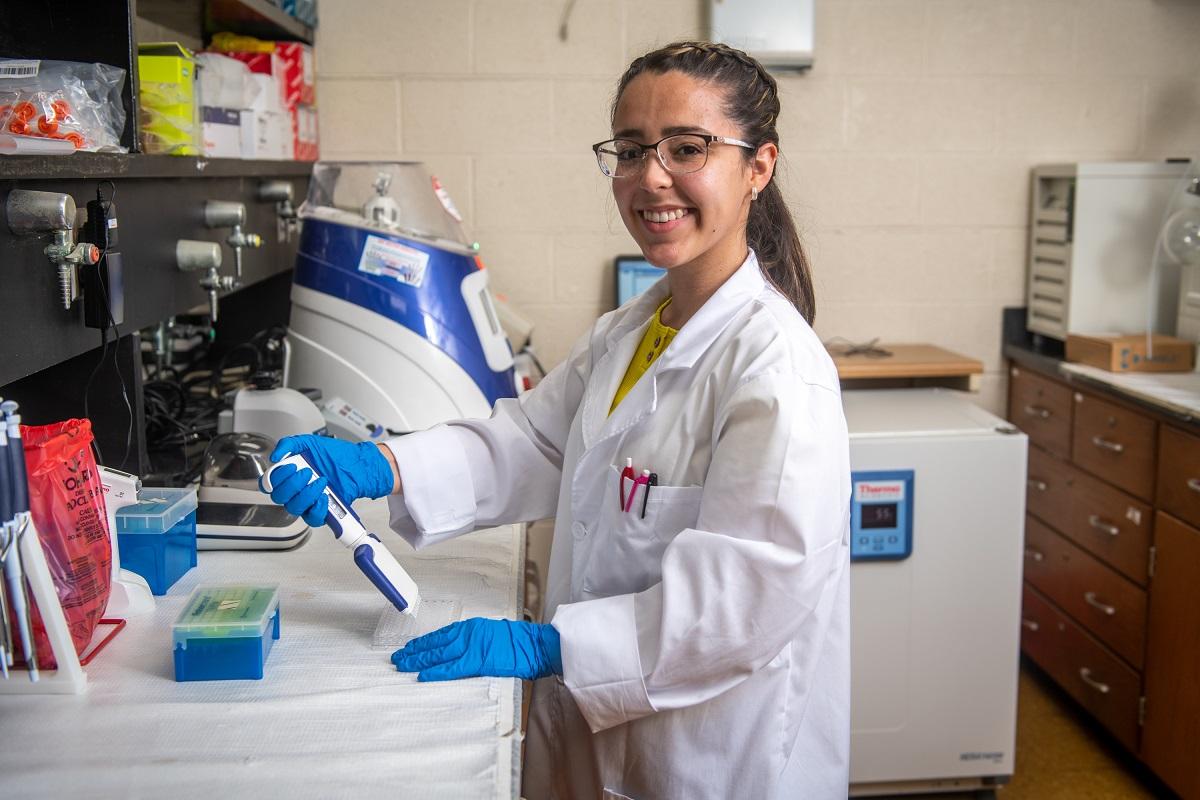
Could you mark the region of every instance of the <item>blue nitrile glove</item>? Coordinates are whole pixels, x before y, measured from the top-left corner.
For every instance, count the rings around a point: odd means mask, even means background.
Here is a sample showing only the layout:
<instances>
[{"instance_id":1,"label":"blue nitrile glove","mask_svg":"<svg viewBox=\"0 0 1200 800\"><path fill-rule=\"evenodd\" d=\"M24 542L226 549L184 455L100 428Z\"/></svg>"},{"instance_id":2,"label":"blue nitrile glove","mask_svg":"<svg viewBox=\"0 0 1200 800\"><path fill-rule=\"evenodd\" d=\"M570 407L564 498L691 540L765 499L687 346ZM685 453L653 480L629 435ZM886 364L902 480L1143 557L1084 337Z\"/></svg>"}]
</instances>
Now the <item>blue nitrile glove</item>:
<instances>
[{"instance_id":1,"label":"blue nitrile glove","mask_svg":"<svg viewBox=\"0 0 1200 800\"><path fill-rule=\"evenodd\" d=\"M391 659L399 672L418 672L418 681L441 681L483 676L514 677L532 680L563 672L559 634L551 625L505 620L474 618L454 623L408 642L405 647L394 652Z\"/></svg>"},{"instance_id":2,"label":"blue nitrile glove","mask_svg":"<svg viewBox=\"0 0 1200 800\"><path fill-rule=\"evenodd\" d=\"M325 524L328 502L323 492L326 484L348 504L362 497L378 498L391 493L394 480L391 465L373 442L353 443L325 436L307 434L284 437L271 454L271 461L277 461L289 454L303 454L321 477L309 485L312 470L298 470L290 464L280 467L273 475L274 490L270 492L271 499L292 514L303 517L310 526L316 527Z\"/></svg>"}]
</instances>

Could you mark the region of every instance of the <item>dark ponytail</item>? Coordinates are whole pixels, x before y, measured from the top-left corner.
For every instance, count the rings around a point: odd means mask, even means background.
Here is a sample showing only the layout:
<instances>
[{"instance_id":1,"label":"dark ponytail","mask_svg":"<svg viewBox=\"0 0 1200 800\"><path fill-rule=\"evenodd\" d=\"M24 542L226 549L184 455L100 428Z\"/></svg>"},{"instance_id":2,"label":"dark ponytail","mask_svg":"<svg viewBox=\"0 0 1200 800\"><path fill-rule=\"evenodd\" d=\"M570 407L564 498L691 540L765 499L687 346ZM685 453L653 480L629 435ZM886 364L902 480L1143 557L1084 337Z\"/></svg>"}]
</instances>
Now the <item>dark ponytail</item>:
<instances>
[{"instance_id":1,"label":"dark ponytail","mask_svg":"<svg viewBox=\"0 0 1200 800\"><path fill-rule=\"evenodd\" d=\"M723 44L706 42L678 42L651 52L633 61L620 80L613 106L613 117L623 92L633 78L644 72L659 74L675 71L721 86L725 91L725 114L740 127L741 136L756 148L767 142L780 145L776 124L780 108L776 82L759 62L743 52ZM751 204L746 233L748 245L755 251L765 277L796 306L810 325L815 319L815 300L810 269L789 210L773 176ZM753 151L745 151L747 160L754 158Z\"/></svg>"}]
</instances>

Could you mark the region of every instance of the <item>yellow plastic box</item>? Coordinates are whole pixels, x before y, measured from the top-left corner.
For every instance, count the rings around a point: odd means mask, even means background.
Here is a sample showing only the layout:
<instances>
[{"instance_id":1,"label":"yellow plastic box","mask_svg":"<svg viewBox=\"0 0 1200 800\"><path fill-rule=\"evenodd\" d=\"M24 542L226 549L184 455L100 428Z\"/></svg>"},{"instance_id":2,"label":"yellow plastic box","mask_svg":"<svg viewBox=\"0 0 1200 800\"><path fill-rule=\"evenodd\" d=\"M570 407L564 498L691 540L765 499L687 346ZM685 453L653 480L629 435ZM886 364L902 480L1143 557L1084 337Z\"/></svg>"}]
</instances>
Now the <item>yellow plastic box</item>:
<instances>
[{"instance_id":1,"label":"yellow plastic box","mask_svg":"<svg viewBox=\"0 0 1200 800\"><path fill-rule=\"evenodd\" d=\"M143 148L147 153L167 153L175 155L200 155L200 132L199 109L196 99L196 60L191 52L176 42L140 43L138 61L140 91L139 98L142 109L141 129Z\"/></svg>"}]
</instances>

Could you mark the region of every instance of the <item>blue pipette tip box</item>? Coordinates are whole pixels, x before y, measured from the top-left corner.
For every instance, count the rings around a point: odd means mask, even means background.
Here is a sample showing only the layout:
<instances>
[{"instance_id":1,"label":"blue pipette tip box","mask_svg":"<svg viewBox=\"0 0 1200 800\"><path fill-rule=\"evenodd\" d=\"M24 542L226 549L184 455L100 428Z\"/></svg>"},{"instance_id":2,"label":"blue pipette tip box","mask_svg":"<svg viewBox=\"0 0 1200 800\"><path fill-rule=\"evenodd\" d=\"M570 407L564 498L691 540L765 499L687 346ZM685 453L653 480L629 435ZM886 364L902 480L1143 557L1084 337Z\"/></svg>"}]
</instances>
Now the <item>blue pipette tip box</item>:
<instances>
[{"instance_id":1,"label":"blue pipette tip box","mask_svg":"<svg viewBox=\"0 0 1200 800\"><path fill-rule=\"evenodd\" d=\"M154 595L163 596L176 581L197 564L196 533L197 494L195 489L142 487L138 495L138 504L118 509L116 518L121 567L135 572L145 578Z\"/></svg>"},{"instance_id":2,"label":"blue pipette tip box","mask_svg":"<svg viewBox=\"0 0 1200 800\"><path fill-rule=\"evenodd\" d=\"M196 588L173 627L173 641L175 681L262 679L264 666L273 643L280 635L280 620L278 586L232 585L203 585Z\"/></svg>"}]
</instances>

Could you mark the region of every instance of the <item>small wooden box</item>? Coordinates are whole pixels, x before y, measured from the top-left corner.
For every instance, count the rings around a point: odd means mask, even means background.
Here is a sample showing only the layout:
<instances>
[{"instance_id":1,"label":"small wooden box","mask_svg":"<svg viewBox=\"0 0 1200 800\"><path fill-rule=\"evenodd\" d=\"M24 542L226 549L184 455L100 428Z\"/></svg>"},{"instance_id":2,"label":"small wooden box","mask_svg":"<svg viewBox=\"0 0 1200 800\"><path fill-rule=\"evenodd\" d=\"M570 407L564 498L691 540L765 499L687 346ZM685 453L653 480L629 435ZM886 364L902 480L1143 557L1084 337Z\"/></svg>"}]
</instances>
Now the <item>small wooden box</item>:
<instances>
[{"instance_id":1,"label":"small wooden box","mask_svg":"<svg viewBox=\"0 0 1200 800\"><path fill-rule=\"evenodd\" d=\"M1145 334L1125 335L1083 335L1069 334L1066 344L1066 361L1081 363L1114 372L1190 372L1194 366L1196 343L1161 335L1153 335L1153 358L1147 359L1147 340Z\"/></svg>"}]
</instances>

